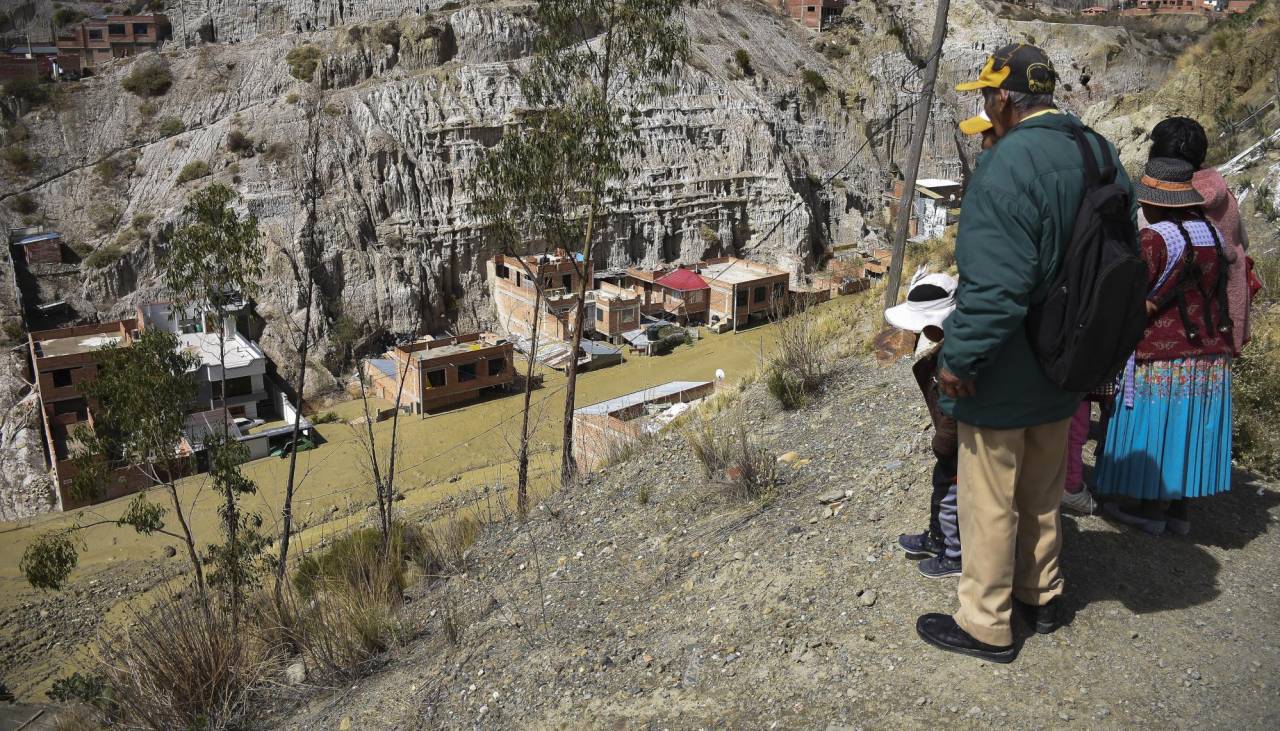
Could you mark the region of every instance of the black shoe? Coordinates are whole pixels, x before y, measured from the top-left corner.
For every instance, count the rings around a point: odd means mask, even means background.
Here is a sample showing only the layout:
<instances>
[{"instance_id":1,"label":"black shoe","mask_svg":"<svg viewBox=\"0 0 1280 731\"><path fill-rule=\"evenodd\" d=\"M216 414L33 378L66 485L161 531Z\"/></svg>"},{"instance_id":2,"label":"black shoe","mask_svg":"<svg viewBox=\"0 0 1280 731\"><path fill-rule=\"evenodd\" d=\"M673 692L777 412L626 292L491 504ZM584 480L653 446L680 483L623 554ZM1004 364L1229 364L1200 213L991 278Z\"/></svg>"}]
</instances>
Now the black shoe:
<instances>
[{"instance_id":1,"label":"black shoe","mask_svg":"<svg viewBox=\"0 0 1280 731\"><path fill-rule=\"evenodd\" d=\"M962 573L962 565L960 559L951 559L944 554L920 561L917 565L919 572L923 575L930 578L944 578L958 575Z\"/></svg>"},{"instance_id":2,"label":"black shoe","mask_svg":"<svg viewBox=\"0 0 1280 731\"><path fill-rule=\"evenodd\" d=\"M938 556L943 553L944 547L942 541L936 538L927 531L919 534L903 534L899 536L898 543L909 558L921 558Z\"/></svg>"},{"instance_id":3,"label":"black shoe","mask_svg":"<svg viewBox=\"0 0 1280 731\"><path fill-rule=\"evenodd\" d=\"M1011 663L1016 657L1016 649L1015 645L1001 646L990 645L976 640L959 626L950 614L930 613L919 617L916 627L918 635L926 642L942 650L971 656L998 663Z\"/></svg>"},{"instance_id":4,"label":"black shoe","mask_svg":"<svg viewBox=\"0 0 1280 731\"><path fill-rule=\"evenodd\" d=\"M1055 631L1059 625L1057 608L1058 602L1056 596L1044 605L1038 606L1025 603L1015 598L1014 603L1015 610L1022 616L1028 625L1033 627L1035 632L1039 634L1049 634Z\"/></svg>"}]
</instances>

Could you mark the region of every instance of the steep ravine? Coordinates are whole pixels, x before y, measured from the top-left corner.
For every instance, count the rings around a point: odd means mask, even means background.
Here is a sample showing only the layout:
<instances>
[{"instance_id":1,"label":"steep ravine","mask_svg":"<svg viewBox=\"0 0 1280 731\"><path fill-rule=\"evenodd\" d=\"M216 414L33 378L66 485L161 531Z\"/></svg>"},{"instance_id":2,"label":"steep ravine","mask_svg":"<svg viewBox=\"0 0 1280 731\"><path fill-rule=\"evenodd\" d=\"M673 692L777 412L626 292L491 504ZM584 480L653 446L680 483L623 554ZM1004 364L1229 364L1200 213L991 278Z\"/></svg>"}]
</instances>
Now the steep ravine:
<instances>
[{"instance_id":1,"label":"steep ravine","mask_svg":"<svg viewBox=\"0 0 1280 731\"><path fill-rule=\"evenodd\" d=\"M318 205L322 261L309 392L331 388L350 350L331 336L338 321L355 324L357 347L387 332L434 331L449 326L462 298L483 297L483 263L494 250L471 206L470 171L523 106L517 75L538 33L529 2L412 3L395 0L332 3L217 1L199 3L216 21L218 44L172 42L163 54L175 80L166 95L147 102L121 90L120 81L140 59L109 67L95 78L65 86L57 101L24 116L22 146L40 158L30 176L6 175L0 182L0 224L13 225L18 217L6 202L21 194L82 253L113 246L122 255L99 268L84 267L66 299L82 319L109 319L163 294L156 266L168 230L190 191L215 179L235 188L264 231L269 262L256 307L267 322L261 343L286 376L291 374L292 333L303 320L298 237L304 219L298 172L303 158L317 154L324 194ZM610 208L595 253L598 265L653 264L731 253L769 261L802 277L837 244L871 245L883 239L882 195L904 154L911 124L905 113L867 145L867 135L905 107L919 86L917 60L928 39L933 9L912 4L851 3L839 28L819 36L803 29L761 1L702 2L685 14L694 52L672 75L670 95L624 99L638 112L640 143ZM1049 47L1061 68L1087 63L1105 83L1087 94L1064 90L1064 103L1081 110L1099 93L1136 92L1156 82L1168 63L1159 49L1122 29L1002 20L981 0L963 0L955 5L922 175L959 175L968 142L955 139L954 122L973 112L974 100L945 91L979 65L986 50L1010 38L1033 38ZM315 89L291 77L284 56L302 42L324 50L320 69L322 141L318 152L305 148L305 110ZM258 154L244 159L226 149L233 129L253 138ZM177 172L193 160L209 163L211 176L182 185ZM820 73L830 90L820 94L804 83L802 70ZM298 33L293 19L308 13L325 20L300 27L326 28ZM733 59L739 48L749 55L754 73L745 77ZM16 321L16 303L0 302L0 320ZM155 218L138 236L128 232L146 215ZM165 135L176 119L186 131Z\"/></svg>"}]
</instances>

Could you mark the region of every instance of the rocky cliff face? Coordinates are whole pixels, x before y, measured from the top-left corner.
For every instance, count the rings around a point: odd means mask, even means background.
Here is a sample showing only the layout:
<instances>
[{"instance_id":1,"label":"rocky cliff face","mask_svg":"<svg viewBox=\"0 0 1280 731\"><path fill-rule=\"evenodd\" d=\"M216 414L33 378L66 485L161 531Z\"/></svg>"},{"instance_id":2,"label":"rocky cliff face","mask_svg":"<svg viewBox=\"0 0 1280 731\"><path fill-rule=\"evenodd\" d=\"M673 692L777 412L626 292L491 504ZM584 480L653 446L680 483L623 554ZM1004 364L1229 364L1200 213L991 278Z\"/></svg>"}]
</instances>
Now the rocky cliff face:
<instances>
[{"instance_id":1,"label":"rocky cliff face","mask_svg":"<svg viewBox=\"0 0 1280 731\"><path fill-rule=\"evenodd\" d=\"M408 2L404 0L183 0L167 3L178 39L161 54L174 76L169 92L147 101L121 90L121 81L141 59L109 67L93 79L65 86L55 103L27 114L8 138L40 158L29 174L4 176L0 199L25 198L84 255L77 317L107 319L163 294L156 263L186 195L215 179L238 190L243 208L260 218L269 260L257 306L266 321L262 345L287 376L294 370L294 334L304 315L299 236L303 218L300 170L305 159L317 158L324 192L318 206L322 261L309 392L330 386L352 344L332 338L337 322L361 344L383 333L448 327L464 298L479 296L484 261L494 250L471 206L470 173L523 107L517 76L537 37L532 4L525 2ZM799 274L812 270L835 244L870 244L882 236L882 195L905 152L911 115L898 113L914 96L934 10L925 5L852 3L838 28L817 37L759 1L704 2L686 12L694 53L672 74L670 95L626 99L636 111L641 145L627 164L595 253L599 265L654 264L728 253L759 258ZM952 22L922 174L960 176L968 143L956 138L953 123L976 110L976 100L945 91L979 66L985 52L1012 38L1047 44L1061 70L1089 68L1097 82L1063 92L1068 107L1083 108L1100 95L1138 91L1164 73L1163 55L1123 29L1001 20L979 0L963 0L952 9ZM322 49L318 89L291 77L284 55L304 42ZM306 146L306 111L318 93L322 131L319 150ZM210 176L179 184L180 170L198 161L209 165ZM252 157L227 149L233 131L254 140ZM751 59L749 75L734 58L740 49ZM11 204L0 211L7 224L19 218Z\"/></svg>"}]
</instances>

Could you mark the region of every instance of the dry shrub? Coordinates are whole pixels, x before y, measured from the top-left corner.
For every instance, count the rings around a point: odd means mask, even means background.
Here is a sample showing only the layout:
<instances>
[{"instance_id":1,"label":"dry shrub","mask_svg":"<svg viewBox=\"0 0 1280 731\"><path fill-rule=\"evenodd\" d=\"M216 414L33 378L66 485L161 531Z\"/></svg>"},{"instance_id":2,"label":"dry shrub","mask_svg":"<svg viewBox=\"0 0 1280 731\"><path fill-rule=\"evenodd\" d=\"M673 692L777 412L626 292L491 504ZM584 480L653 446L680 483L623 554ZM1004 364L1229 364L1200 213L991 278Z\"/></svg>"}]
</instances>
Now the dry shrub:
<instances>
[{"instance_id":1,"label":"dry shrub","mask_svg":"<svg viewBox=\"0 0 1280 731\"><path fill-rule=\"evenodd\" d=\"M744 414L740 410L735 414L722 416L718 419L702 415L687 422L684 427L684 438L702 466L704 475L711 483L718 486L730 497L740 500L766 499L772 494L777 484L776 463L774 457L751 437Z\"/></svg>"},{"instance_id":2,"label":"dry shrub","mask_svg":"<svg viewBox=\"0 0 1280 731\"><path fill-rule=\"evenodd\" d=\"M383 547L381 533L375 529L358 530L338 540L325 551L304 558L294 579L297 597L290 596L285 606L272 619L285 644L301 654L306 664L322 674L346 678L358 676L370 670L378 655L397 643L403 633L396 614L403 601L406 537L413 531L397 523L387 547Z\"/></svg>"},{"instance_id":3,"label":"dry shrub","mask_svg":"<svg viewBox=\"0 0 1280 731\"><path fill-rule=\"evenodd\" d=\"M168 594L150 608L134 610L133 626L103 644L101 654L104 675L114 703L127 725L151 729L202 728L219 729L241 725L248 716L250 695L269 669L260 643L244 630L232 631L230 613L216 603L206 611L195 597Z\"/></svg>"},{"instance_id":4,"label":"dry shrub","mask_svg":"<svg viewBox=\"0 0 1280 731\"><path fill-rule=\"evenodd\" d=\"M816 309L807 307L804 311L779 321L777 345L768 367L767 384L770 392L786 410L797 408L805 404L820 387L826 375L824 367L828 357L827 346L831 338L830 328L822 326Z\"/></svg>"},{"instance_id":5,"label":"dry shrub","mask_svg":"<svg viewBox=\"0 0 1280 731\"><path fill-rule=\"evenodd\" d=\"M449 518L434 527L429 527L417 532L411 545L406 547L425 577L430 579L441 578L466 572L466 552L479 536L481 524L471 516Z\"/></svg>"}]
</instances>

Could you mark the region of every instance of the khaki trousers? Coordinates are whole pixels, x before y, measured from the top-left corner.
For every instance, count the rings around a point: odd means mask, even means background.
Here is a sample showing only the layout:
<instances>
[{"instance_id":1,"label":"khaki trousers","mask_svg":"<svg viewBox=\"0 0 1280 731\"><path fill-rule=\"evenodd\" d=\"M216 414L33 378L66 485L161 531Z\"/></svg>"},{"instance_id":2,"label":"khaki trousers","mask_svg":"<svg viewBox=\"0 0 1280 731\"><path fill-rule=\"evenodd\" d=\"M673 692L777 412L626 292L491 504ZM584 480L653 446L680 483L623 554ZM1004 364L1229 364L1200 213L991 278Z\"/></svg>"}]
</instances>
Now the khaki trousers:
<instances>
[{"instance_id":1,"label":"khaki trousers","mask_svg":"<svg viewBox=\"0 0 1280 731\"><path fill-rule=\"evenodd\" d=\"M962 576L958 587L959 609L954 618L958 625L980 642L1002 646L1012 644L1011 614L1013 596L1027 604L1042 605L1063 592L1063 583L1059 572L1060 528L1060 502L1064 488L1069 418L1058 422L1028 428L1000 430L959 423L958 494L959 528L963 547Z\"/></svg>"}]
</instances>

